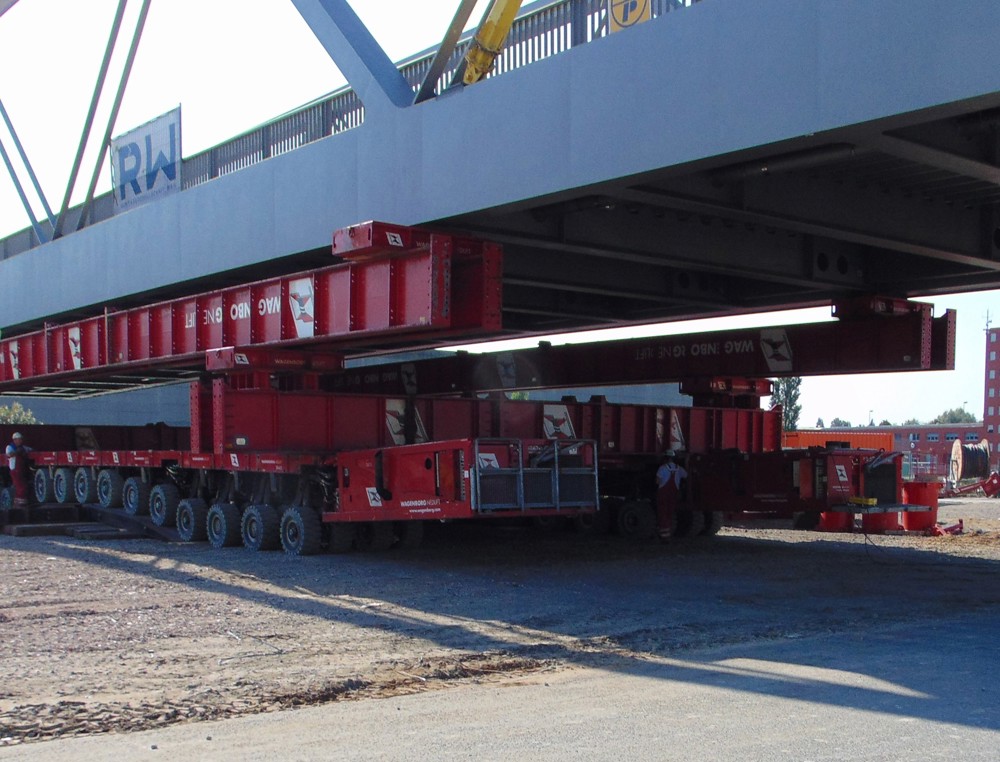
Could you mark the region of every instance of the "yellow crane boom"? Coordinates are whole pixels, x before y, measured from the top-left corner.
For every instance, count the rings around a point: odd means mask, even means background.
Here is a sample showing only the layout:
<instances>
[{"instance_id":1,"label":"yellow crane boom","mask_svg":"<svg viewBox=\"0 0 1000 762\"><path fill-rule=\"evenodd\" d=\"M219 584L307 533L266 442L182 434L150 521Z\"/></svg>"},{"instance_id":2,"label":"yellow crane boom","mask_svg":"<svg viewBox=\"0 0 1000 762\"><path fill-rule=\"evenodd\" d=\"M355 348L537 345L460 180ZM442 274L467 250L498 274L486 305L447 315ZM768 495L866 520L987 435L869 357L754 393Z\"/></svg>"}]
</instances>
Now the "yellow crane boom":
<instances>
[{"instance_id":1,"label":"yellow crane boom","mask_svg":"<svg viewBox=\"0 0 1000 762\"><path fill-rule=\"evenodd\" d=\"M504 42L513 24L520 7L522 0L494 0L481 23L466 55L466 66L462 81L467 85L476 83L488 74L501 50Z\"/></svg>"}]
</instances>

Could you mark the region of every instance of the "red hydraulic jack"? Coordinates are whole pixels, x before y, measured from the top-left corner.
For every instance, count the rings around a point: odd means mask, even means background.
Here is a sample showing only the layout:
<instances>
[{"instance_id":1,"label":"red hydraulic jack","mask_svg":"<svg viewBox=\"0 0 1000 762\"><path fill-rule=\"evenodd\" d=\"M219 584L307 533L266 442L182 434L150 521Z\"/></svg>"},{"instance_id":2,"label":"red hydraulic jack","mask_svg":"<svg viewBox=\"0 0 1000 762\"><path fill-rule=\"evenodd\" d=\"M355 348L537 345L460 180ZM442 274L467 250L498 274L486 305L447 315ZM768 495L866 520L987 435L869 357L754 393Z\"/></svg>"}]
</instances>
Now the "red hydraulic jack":
<instances>
[{"instance_id":1,"label":"red hydraulic jack","mask_svg":"<svg viewBox=\"0 0 1000 762\"><path fill-rule=\"evenodd\" d=\"M926 530L925 534L929 536L959 535L964 534L964 520L960 519L956 524L945 527L934 526Z\"/></svg>"}]
</instances>

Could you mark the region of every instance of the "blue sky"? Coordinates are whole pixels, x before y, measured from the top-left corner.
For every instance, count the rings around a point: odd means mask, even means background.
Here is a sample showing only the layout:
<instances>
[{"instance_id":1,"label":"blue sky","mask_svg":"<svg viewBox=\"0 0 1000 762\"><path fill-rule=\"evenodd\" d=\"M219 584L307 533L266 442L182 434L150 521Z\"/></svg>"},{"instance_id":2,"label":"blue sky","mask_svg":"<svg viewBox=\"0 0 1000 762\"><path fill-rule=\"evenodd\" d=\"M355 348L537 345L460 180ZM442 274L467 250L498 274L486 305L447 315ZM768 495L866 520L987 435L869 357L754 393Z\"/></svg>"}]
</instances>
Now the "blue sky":
<instances>
[{"instance_id":1,"label":"blue sky","mask_svg":"<svg viewBox=\"0 0 1000 762\"><path fill-rule=\"evenodd\" d=\"M184 156L194 154L342 85L345 81L288 0L248 3L244 0L161 0L154 3L115 131L115 135L182 104ZM0 19L0 94L52 205L61 201L117 0L21 0ZM945 409L964 406L981 417L983 400L984 330L987 311L1000 321L996 291L931 299L938 309L958 309L957 371L805 379L802 390L802 426L838 417L859 423L886 418L897 423L908 418L929 419ZM439 43L459 0L352 0L352 5L394 61ZM0 236L27 226L27 219L5 170L0 170ZM708 323L704 329L784 322L779 316ZM140 4L133 0L123 30L117 65L112 63L112 83L127 47L127 32ZM79 186L85 187L97 156L93 144L84 160ZM99 111L95 134L103 131L113 86ZM99 193L110 188L110 172L102 169ZM809 319L823 319L825 311L810 312ZM486 3L482 0L472 18L477 19ZM10 148L5 130L0 135ZM695 328L673 326L671 331Z\"/></svg>"}]
</instances>

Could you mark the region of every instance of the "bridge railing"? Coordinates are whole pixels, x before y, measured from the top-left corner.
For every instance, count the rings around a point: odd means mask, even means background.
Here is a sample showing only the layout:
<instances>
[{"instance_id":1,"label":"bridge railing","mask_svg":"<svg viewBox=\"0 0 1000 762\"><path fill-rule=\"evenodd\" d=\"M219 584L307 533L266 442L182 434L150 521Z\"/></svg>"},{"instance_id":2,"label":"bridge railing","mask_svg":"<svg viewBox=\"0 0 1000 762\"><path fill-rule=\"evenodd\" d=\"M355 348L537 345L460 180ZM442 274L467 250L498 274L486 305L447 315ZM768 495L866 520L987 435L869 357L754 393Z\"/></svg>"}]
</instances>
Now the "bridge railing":
<instances>
[{"instance_id":1,"label":"bridge railing","mask_svg":"<svg viewBox=\"0 0 1000 762\"><path fill-rule=\"evenodd\" d=\"M310 103L183 161L182 166L182 187L186 189L245 168L318 140L359 126L364 120L364 106L349 87L343 87ZM497 76L607 35L609 31L606 0L540 0L526 6L515 23L490 76ZM435 51L431 49L403 61L399 67L408 82L416 91L431 66ZM0 240L0 258L5 259L40 245L35 231L29 227ZM105 220L114 215L113 194L109 192L94 199L89 212L89 223ZM464 55L471 35L465 35L450 58L443 76L434 89L438 94L450 84L451 75ZM654 17L692 5L702 0L650 0ZM64 230L76 230L82 209L78 206L69 210ZM47 234L51 233L49 224L43 221L40 226Z\"/></svg>"}]
</instances>

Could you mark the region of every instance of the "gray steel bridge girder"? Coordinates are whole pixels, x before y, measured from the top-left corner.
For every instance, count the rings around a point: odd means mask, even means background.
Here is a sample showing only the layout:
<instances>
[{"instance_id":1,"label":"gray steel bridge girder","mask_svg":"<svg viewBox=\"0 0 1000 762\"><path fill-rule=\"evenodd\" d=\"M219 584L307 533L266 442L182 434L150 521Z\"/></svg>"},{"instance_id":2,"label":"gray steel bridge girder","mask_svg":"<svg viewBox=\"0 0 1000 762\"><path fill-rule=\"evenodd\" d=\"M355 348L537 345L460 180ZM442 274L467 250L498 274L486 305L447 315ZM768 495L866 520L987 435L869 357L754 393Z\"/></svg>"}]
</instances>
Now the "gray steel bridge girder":
<instances>
[{"instance_id":1,"label":"gray steel bridge girder","mask_svg":"<svg viewBox=\"0 0 1000 762\"><path fill-rule=\"evenodd\" d=\"M586 241L610 251L618 248L625 251L621 258L627 263L630 252L644 252L648 256L656 256L663 265L671 265L691 272L710 274L728 285L726 293L730 300L740 303L742 295L737 285L742 283L752 289L822 291L829 288L864 289L866 285L857 258L856 247L831 241L821 253L814 237L772 226L744 222L714 215L693 213L683 210L662 215L661 210L623 205L602 216L592 215L575 217L564 225L569 240ZM822 254L849 263L841 268L825 269L817 266Z\"/></svg>"},{"instance_id":2,"label":"gray steel bridge girder","mask_svg":"<svg viewBox=\"0 0 1000 762\"><path fill-rule=\"evenodd\" d=\"M978 225L978 209L924 199L919 192L903 193L876 181L835 180L796 173L742 180L736 186L725 184L713 185L708 177L691 177L659 187L631 189L622 193L623 198L705 213L815 234L842 240L854 240L871 246L990 268L995 267L988 261L982 261L982 242Z\"/></svg>"},{"instance_id":3,"label":"gray steel bridge girder","mask_svg":"<svg viewBox=\"0 0 1000 762\"><path fill-rule=\"evenodd\" d=\"M507 330L572 327L579 324L610 324L639 321L655 316L672 316L693 310L715 312L725 310L730 303L717 279L691 277L688 273L664 267L660 264L623 263L614 259L571 252L545 250L514 244L505 245L504 304L504 325Z\"/></svg>"},{"instance_id":4,"label":"gray steel bridge girder","mask_svg":"<svg viewBox=\"0 0 1000 762\"><path fill-rule=\"evenodd\" d=\"M899 294L945 292L978 275L1000 285L1000 262L996 204L961 203L867 179L837 177L834 171L839 149L831 147L802 158L776 159L774 166L811 165L811 170L778 173L723 170L661 180L624 188L605 187L605 196L573 199L506 216L501 224L478 231L505 242L512 253L504 279L509 286L533 286L538 301L544 301L544 289L631 298L635 308L621 307L619 320L639 320L676 314L667 305L700 309L749 308L781 298L800 305L854 290ZM949 169L990 177L991 164L949 153ZM943 151L936 151L925 158L946 162ZM593 320L603 320L608 309L595 309ZM692 281L701 285L700 295L687 290ZM832 168L814 159L827 155Z\"/></svg>"},{"instance_id":5,"label":"gray steel bridge girder","mask_svg":"<svg viewBox=\"0 0 1000 762\"><path fill-rule=\"evenodd\" d=\"M746 224L704 215L595 200L584 211L574 204L564 216L551 206L542 222L523 216L505 221L505 229L473 227L472 232L502 241L507 252L504 277L507 293L520 293L518 286L532 287L537 298L544 299L544 291L595 295L616 296L624 301L617 319L634 321L680 316L693 312L720 313L734 309L756 309L774 298L788 299L797 303L823 303L837 293L871 290L863 271L863 247L754 224Z\"/></svg>"},{"instance_id":6,"label":"gray steel bridge girder","mask_svg":"<svg viewBox=\"0 0 1000 762\"><path fill-rule=\"evenodd\" d=\"M619 199L652 208L685 212L738 228L742 226L800 235L812 244L802 255L812 254L799 269L813 286L861 287L883 292L906 293L940 291L945 280L981 275L985 281L1000 285L1000 271L995 205L975 208L899 196L883 188L865 188L805 178L765 178L741 183L742 203L732 204L733 189L701 187L699 195L690 194L692 183L678 183L684 194L657 188L628 189L615 194ZM757 274L767 276L770 271L765 257L761 266ZM797 271L790 267L777 275L779 280Z\"/></svg>"},{"instance_id":7,"label":"gray steel bridge girder","mask_svg":"<svg viewBox=\"0 0 1000 762\"><path fill-rule=\"evenodd\" d=\"M709 171L776 154L846 142L863 147L865 134L921 142L921 126L1000 106L1000 72L995 55L1000 6L993 0L959 0L946 6L932 0L845 0L835 3L777 0L756 4L717 0L586 45L454 93L405 109L388 96L360 127L289 152L0 263L0 279L27 284L0 303L0 325L10 327L91 305L143 299L157 289L190 290L192 282L243 268L247 274L275 259L328 246L331 230L369 218L485 231L514 250L509 267L511 307L530 307L530 298L557 293L606 298L607 319L642 319L823 301L840 293L886 288L894 294L997 284L993 259L982 256L997 209L952 209L790 172L770 187L765 177L714 187ZM613 197L616 209L565 215L563 222L527 222L523 211L565 199ZM586 267L568 277L555 265L533 264L517 247L544 255L561 252L557 265L575 256ZM682 274L697 285L704 274L713 286L691 296L678 288ZM962 152L943 139L927 141L940 151ZM601 260L616 263L614 284ZM644 280L638 301L628 294Z\"/></svg>"}]
</instances>

